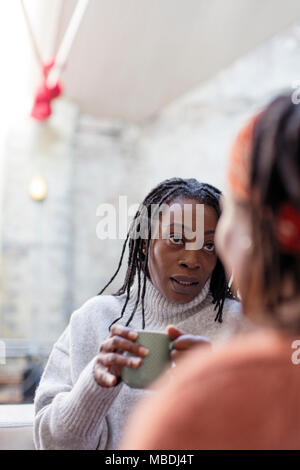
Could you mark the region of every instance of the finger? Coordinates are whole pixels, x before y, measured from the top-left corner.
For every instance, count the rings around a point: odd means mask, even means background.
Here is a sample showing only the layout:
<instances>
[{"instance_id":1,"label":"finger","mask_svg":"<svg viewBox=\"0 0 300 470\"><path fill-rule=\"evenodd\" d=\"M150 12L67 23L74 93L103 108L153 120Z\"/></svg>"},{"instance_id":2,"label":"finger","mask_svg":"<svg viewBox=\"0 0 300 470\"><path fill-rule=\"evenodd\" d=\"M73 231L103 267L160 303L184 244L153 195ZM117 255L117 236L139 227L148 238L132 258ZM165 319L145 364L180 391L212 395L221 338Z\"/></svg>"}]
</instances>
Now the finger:
<instances>
[{"instance_id":1,"label":"finger","mask_svg":"<svg viewBox=\"0 0 300 470\"><path fill-rule=\"evenodd\" d=\"M130 328L119 324L115 324L111 327L110 332L110 337L113 336L121 336L129 340L130 340L134 341L138 336L137 332Z\"/></svg>"},{"instance_id":2,"label":"finger","mask_svg":"<svg viewBox=\"0 0 300 470\"><path fill-rule=\"evenodd\" d=\"M143 360L139 357L130 357L119 354L113 353L100 353L98 356L98 362L100 362L103 366L108 367L115 366L122 367L126 366L127 367L136 368L140 366Z\"/></svg>"},{"instance_id":3,"label":"finger","mask_svg":"<svg viewBox=\"0 0 300 470\"><path fill-rule=\"evenodd\" d=\"M183 356L184 358L184 354L183 351L172 350L171 355L171 360L175 362L176 364Z\"/></svg>"},{"instance_id":4,"label":"finger","mask_svg":"<svg viewBox=\"0 0 300 470\"><path fill-rule=\"evenodd\" d=\"M177 338L173 343L173 349L183 350L200 345L200 344L205 345L209 345L210 343L208 339L204 337L193 335L186 334Z\"/></svg>"},{"instance_id":5,"label":"finger","mask_svg":"<svg viewBox=\"0 0 300 470\"><path fill-rule=\"evenodd\" d=\"M103 367L99 367L99 365L96 365L94 371L94 377L97 383L102 386L105 387L109 387L113 386L117 382L117 378L115 375L111 374L105 369Z\"/></svg>"},{"instance_id":6,"label":"finger","mask_svg":"<svg viewBox=\"0 0 300 470\"><path fill-rule=\"evenodd\" d=\"M126 351L130 352L135 355L139 356L144 357L149 353L148 349L142 346L137 343L128 340L119 336L113 336L102 343L101 348L100 346L100 351L111 352L121 352Z\"/></svg>"},{"instance_id":7,"label":"finger","mask_svg":"<svg viewBox=\"0 0 300 470\"><path fill-rule=\"evenodd\" d=\"M168 325L166 329L167 330L167 334L171 337L170 338L174 340L175 339L184 334L186 333L172 325Z\"/></svg>"}]
</instances>

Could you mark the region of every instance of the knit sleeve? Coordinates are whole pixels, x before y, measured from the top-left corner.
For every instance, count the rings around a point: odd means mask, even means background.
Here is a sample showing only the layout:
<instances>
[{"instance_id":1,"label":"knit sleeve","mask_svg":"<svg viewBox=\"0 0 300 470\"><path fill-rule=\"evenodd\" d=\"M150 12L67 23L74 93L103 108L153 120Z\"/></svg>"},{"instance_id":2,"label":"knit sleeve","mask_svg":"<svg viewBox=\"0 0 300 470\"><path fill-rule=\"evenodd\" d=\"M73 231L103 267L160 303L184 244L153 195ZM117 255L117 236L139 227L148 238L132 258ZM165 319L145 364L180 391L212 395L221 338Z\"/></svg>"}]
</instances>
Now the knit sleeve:
<instances>
[{"instance_id":1,"label":"knit sleeve","mask_svg":"<svg viewBox=\"0 0 300 470\"><path fill-rule=\"evenodd\" d=\"M105 449L108 437L108 430L106 416L110 407L120 391L122 383L114 387L104 388L98 385L94 378L94 368L96 357L91 360L82 371L74 384L72 380L69 341L70 326L68 326L53 348L35 396L35 403L34 441L37 449Z\"/></svg>"}]
</instances>

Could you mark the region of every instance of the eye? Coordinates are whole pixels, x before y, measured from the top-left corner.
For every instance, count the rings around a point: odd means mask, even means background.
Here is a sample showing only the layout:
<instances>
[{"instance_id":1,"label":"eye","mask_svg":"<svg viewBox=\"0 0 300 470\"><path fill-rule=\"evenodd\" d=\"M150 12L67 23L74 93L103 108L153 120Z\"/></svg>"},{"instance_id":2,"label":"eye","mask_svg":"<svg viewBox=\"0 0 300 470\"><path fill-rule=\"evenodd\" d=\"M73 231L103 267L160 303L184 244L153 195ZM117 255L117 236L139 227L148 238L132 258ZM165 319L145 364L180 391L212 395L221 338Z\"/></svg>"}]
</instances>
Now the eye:
<instances>
[{"instance_id":1,"label":"eye","mask_svg":"<svg viewBox=\"0 0 300 470\"><path fill-rule=\"evenodd\" d=\"M179 245L184 244L184 240L183 239L182 234L176 233L172 234L170 234L169 238L172 243L176 245Z\"/></svg>"},{"instance_id":2,"label":"eye","mask_svg":"<svg viewBox=\"0 0 300 470\"><path fill-rule=\"evenodd\" d=\"M210 252L214 252L215 248L215 246L213 242L208 242L206 243L205 243L203 247L206 251Z\"/></svg>"}]
</instances>

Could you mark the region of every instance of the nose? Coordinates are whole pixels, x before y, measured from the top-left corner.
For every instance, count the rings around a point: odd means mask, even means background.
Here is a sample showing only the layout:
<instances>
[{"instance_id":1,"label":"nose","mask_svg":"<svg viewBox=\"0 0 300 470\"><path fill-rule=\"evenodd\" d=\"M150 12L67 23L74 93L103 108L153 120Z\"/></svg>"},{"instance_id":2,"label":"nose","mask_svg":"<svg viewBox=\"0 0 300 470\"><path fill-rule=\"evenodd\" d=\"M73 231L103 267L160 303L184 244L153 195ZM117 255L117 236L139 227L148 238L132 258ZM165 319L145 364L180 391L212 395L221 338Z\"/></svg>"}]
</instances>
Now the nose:
<instances>
[{"instance_id":1,"label":"nose","mask_svg":"<svg viewBox=\"0 0 300 470\"><path fill-rule=\"evenodd\" d=\"M200 268L200 257L199 250L185 250L185 256L179 260L179 264L182 268L183 267L195 270Z\"/></svg>"}]
</instances>

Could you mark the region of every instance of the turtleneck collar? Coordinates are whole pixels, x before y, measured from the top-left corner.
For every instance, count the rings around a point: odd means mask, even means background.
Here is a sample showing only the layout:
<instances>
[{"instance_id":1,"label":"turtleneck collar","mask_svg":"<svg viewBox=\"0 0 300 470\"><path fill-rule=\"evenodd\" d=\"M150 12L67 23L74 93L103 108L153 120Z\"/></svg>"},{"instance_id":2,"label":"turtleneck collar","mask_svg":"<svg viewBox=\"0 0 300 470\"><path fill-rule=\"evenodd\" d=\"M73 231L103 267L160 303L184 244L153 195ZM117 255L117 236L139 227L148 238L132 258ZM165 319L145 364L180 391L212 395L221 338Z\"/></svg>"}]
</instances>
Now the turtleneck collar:
<instances>
[{"instance_id":1,"label":"turtleneck collar","mask_svg":"<svg viewBox=\"0 0 300 470\"><path fill-rule=\"evenodd\" d=\"M158 291L151 281L147 277L146 284L146 289L144 302L145 312L145 319L146 325L158 325L181 321L199 311L202 307L201 305L207 297L209 292L210 280L212 278L209 278L200 292L194 299L189 302L182 304L175 303L170 301ZM138 283L136 278L133 285L131 288L131 296L128 305L130 309L134 306L138 291ZM138 311L142 312L141 305L141 298L137 312ZM141 292L142 290L142 284L141 286Z\"/></svg>"}]
</instances>

